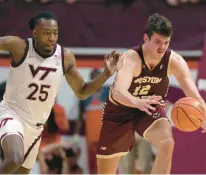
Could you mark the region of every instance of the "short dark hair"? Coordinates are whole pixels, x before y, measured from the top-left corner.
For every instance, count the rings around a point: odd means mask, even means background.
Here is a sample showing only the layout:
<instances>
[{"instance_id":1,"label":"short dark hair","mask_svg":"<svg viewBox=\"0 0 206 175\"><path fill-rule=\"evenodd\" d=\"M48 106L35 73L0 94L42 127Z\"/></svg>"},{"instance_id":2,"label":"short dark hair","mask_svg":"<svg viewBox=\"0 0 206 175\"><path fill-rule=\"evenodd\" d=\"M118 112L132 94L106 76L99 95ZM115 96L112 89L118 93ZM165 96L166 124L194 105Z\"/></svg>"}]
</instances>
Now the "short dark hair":
<instances>
[{"instance_id":1,"label":"short dark hair","mask_svg":"<svg viewBox=\"0 0 206 175\"><path fill-rule=\"evenodd\" d=\"M163 16L162 16L157 13L156 13L149 17L149 18L147 22L145 33L149 36L150 39L151 37L154 32L164 36L168 37L172 36L173 32L172 23L168 19Z\"/></svg>"},{"instance_id":2,"label":"short dark hair","mask_svg":"<svg viewBox=\"0 0 206 175\"><path fill-rule=\"evenodd\" d=\"M29 27L32 31L35 27L37 23L38 25L39 20L41 19L45 19L49 20L53 19L53 20L57 21L57 19L55 15L51 12L47 11L42 11L40 12L39 12L34 16L30 19L29 23Z\"/></svg>"}]
</instances>

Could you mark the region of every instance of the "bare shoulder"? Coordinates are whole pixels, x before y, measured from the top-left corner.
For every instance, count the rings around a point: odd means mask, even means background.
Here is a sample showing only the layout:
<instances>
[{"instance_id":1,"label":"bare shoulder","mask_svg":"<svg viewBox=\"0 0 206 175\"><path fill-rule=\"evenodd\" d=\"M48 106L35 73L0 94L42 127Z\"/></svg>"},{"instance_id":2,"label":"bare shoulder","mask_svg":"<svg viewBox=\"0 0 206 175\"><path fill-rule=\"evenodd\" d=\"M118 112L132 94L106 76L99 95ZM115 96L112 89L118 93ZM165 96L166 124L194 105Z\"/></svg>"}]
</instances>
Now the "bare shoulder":
<instances>
[{"instance_id":1,"label":"bare shoulder","mask_svg":"<svg viewBox=\"0 0 206 175\"><path fill-rule=\"evenodd\" d=\"M184 60L184 59L181 55L176 52L172 50L171 51L171 58L173 62L176 62Z\"/></svg>"},{"instance_id":2,"label":"bare shoulder","mask_svg":"<svg viewBox=\"0 0 206 175\"><path fill-rule=\"evenodd\" d=\"M126 54L124 55L130 58L138 58L139 57L138 53L134 50L132 49L127 50L124 54Z\"/></svg>"},{"instance_id":3,"label":"bare shoulder","mask_svg":"<svg viewBox=\"0 0 206 175\"><path fill-rule=\"evenodd\" d=\"M131 73L135 76L139 75L139 74L141 70L141 61L140 57L137 52L131 49L123 53L119 60L118 65L117 64L118 71L122 70L123 72L127 72Z\"/></svg>"},{"instance_id":4,"label":"bare shoulder","mask_svg":"<svg viewBox=\"0 0 206 175\"><path fill-rule=\"evenodd\" d=\"M64 64L65 72L69 72L71 69L72 68L76 66L76 60L74 55L71 50L67 48L63 48L64 56Z\"/></svg>"},{"instance_id":5,"label":"bare shoulder","mask_svg":"<svg viewBox=\"0 0 206 175\"><path fill-rule=\"evenodd\" d=\"M178 65L185 64L186 63L187 64L185 60L184 59L181 55L174 51L172 51L170 59L171 59L171 65Z\"/></svg>"},{"instance_id":6,"label":"bare shoulder","mask_svg":"<svg viewBox=\"0 0 206 175\"><path fill-rule=\"evenodd\" d=\"M177 73L181 70L186 69L188 69L188 66L186 62L182 56L176 52L174 51L172 51L170 59L171 59L170 62L171 62L170 65L170 74L173 75Z\"/></svg>"},{"instance_id":7,"label":"bare shoulder","mask_svg":"<svg viewBox=\"0 0 206 175\"><path fill-rule=\"evenodd\" d=\"M140 59L140 58L137 52L131 49L129 50L127 50L124 54L123 52L122 58L122 62L132 63L136 63L134 64L139 63Z\"/></svg>"}]
</instances>

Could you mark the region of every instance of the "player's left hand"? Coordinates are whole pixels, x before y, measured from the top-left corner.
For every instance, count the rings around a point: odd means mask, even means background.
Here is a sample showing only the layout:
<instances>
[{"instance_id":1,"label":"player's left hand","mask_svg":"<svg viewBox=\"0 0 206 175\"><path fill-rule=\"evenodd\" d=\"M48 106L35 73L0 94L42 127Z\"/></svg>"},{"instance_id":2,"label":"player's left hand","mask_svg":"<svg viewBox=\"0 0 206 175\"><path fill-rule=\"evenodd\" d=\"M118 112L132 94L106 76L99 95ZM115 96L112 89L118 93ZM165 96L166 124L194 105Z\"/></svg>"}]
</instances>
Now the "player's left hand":
<instances>
[{"instance_id":1,"label":"player's left hand","mask_svg":"<svg viewBox=\"0 0 206 175\"><path fill-rule=\"evenodd\" d=\"M202 132L202 133L206 133L206 120L205 118L202 122L201 128L203 129Z\"/></svg>"},{"instance_id":2,"label":"player's left hand","mask_svg":"<svg viewBox=\"0 0 206 175\"><path fill-rule=\"evenodd\" d=\"M206 106L205 102L200 103L202 104L202 107L204 112L204 116L201 126L203 130L202 129L202 133L206 133Z\"/></svg>"},{"instance_id":3,"label":"player's left hand","mask_svg":"<svg viewBox=\"0 0 206 175\"><path fill-rule=\"evenodd\" d=\"M115 51L113 51L109 54L106 54L104 57L104 65L105 69L104 71L108 73L108 76L111 76L116 72L117 68L117 63L119 59L120 55L120 54Z\"/></svg>"},{"instance_id":4,"label":"player's left hand","mask_svg":"<svg viewBox=\"0 0 206 175\"><path fill-rule=\"evenodd\" d=\"M201 126L202 130L203 128L202 133L205 133L206 131L206 122L204 121L203 121Z\"/></svg>"}]
</instances>

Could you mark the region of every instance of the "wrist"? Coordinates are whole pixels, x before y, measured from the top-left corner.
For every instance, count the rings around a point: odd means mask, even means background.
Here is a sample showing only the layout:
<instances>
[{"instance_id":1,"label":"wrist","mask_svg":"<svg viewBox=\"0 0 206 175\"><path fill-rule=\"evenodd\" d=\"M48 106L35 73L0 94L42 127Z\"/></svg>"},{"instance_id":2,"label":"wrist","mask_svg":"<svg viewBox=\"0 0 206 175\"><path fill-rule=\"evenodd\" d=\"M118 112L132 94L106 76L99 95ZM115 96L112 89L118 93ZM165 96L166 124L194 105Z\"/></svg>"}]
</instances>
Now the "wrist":
<instances>
[{"instance_id":1,"label":"wrist","mask_svg":"<svg viewBox=\"0 0 206 175\"><path fill-rule=\"evenodd\" d=\"M141 99L138 97L134 97L136 98L131 99L132 103L136 105L136 107L138 107L140 103Z\"/></svg>"},{"instance_id":2,"label":"wrist","mask_svg":"<svg viewBox=\"0 0 206 175\"><path fill-rule=\"evenodd\" d=\"M106 79L108 79L111 75L109 71L110 70L104 69L103 74Z\"/></svg>"}]
</instances>

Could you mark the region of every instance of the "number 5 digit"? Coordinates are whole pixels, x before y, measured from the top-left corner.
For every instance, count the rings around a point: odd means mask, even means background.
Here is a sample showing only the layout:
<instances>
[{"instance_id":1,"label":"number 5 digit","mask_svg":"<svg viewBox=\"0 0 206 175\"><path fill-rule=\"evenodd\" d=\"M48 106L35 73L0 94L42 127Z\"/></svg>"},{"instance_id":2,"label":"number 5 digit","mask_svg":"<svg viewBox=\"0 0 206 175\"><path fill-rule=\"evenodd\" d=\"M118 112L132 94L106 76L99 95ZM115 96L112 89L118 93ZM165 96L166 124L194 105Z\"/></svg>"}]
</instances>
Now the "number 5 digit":
<instances>
[{"instance_id":1,"label":"number 5 digit","mask_svg":"<svg viewBox=\"0 0 206 175\"><path fill-rule=\"evenodd\" d=\"M39 96L39 100L43 102L44 100L45 102L48 97L48 92L44 89L49 89L50 87L50 85L41 85L40 90L40 94L42 95Z\"/></svg>"}]
</instances>

